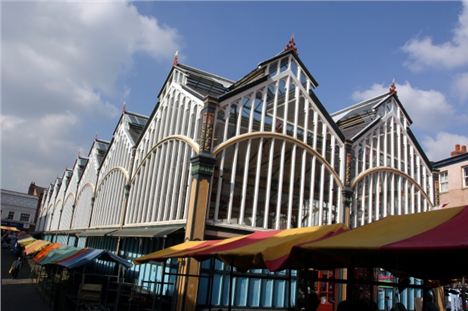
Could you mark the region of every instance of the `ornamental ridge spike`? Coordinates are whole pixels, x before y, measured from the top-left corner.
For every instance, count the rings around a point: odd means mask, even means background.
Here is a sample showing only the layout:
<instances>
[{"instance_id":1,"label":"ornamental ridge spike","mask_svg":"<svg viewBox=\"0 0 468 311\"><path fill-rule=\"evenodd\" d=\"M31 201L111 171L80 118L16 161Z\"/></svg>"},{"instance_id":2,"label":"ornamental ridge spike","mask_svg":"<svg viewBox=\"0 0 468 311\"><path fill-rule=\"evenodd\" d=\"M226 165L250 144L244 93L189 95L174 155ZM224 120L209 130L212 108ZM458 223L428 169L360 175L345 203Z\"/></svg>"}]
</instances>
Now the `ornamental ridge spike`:
<instances>
[{"instance_id":1,"label":"ornamental ridge spike","mask_svg":"<svg viewBox=\"0 0 468 311\"><path fill-rule=\"evenodd\" d=\"M173 62L173 66L175 66L179 64L179 52L177 49L174 55Z\"/></svg>"},{"instance_id":2,"label":"ornamental ridge spike","mask_svg":"<svg viewBox=\"0 0 468 311\"><path fill-rule=\"evenodd\" d=\"M390 83L389 91L390 93L395 94L397 93L397 89L396 87L395 80L394 78L391 84Z\"/></svg>"},{"instance_id":3,"label":"ornamental ridge spike","mask_svg":"<svg viewBox=\"0 0 468 311\"><path fill-rule=\"evenodd\" d=\"M295 41L294 34L292 34L291 37L286 46L284 49L285 53L287 51L294 51L292 52L297 53L297 49Z\"/></svg>"}]
</instances>

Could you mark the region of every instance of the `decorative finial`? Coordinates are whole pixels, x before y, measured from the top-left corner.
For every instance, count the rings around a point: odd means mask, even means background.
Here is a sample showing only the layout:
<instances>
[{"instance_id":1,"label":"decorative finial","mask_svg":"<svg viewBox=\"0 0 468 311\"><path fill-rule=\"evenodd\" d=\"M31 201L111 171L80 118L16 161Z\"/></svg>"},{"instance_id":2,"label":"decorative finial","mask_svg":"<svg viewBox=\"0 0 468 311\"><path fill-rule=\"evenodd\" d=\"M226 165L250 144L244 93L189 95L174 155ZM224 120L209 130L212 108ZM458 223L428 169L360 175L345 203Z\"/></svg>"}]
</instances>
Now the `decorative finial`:
<instances>
[{"instance_id":1,"label":"decorative finial","mask_svg":"<svg viewBox=\"0 0 468 311\"><path fill-rule=\"evenodd\" d=\"M395 79L393 79L391 84L389 88L389 92L393 94L396 94L397 92L396 84L395 83Z\"/></svg>"},{"instance_id":2,"label":"decorative finial","mask_svg":"<svg viewBox=\"0 0 468 311\"><path fill-rule=\"evenodd\" d=\"M127 112L126 102L124 102L123 101L121 110L122 114L123 114Z\"/></svg>"},{"instance_id":3,"label":"decorative finial","mask_svg":"<svg viewBox=\"0 0 468 311\"><path fill-rule=\"evenodd\" d=\"M292 34L290 39L287 44L284 50L285 52L288 51L292 51L296 53L297 53L297 50L294 37L294 34Z\"/></svg>"},{"instance_id":4,"label":"decorative finial","mask_svg":"<svg viewBox=\"0 0 468 311\"><path fill-rule=\"evenodd\" d=\"M95 138L93 139L98 140L98 134L96 132L95 137Z\"/></svg>"},{"instance_id":5,"label":"decorative finial","mask_svg":"<svg viewBox=\"0 0 468 311\"><path fill-rule=\"evenodd\" d=\"M174 55L173 62L173 66L175 66L179 64L179 52L177 49Z\"/></svg>"}]
</instances>

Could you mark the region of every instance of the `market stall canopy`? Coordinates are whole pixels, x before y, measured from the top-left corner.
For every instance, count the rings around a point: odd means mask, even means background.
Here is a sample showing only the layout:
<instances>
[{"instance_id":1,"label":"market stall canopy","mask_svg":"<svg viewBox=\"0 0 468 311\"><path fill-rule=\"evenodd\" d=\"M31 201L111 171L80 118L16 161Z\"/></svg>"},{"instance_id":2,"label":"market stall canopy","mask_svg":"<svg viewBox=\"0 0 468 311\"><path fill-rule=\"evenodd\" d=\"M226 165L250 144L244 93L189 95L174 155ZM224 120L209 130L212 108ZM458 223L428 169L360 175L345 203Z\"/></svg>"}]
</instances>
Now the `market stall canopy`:
<instances>
[{"instance_id":1,"label":"market stall canopy","mask_svg":"<svg viewBox=\"0 0 468 311\"><path fill-rule=\"evenodd\" d=\"M35 241L36 239L31 236L27 234L26 234L19 237L18 236L18 241L17 241L20 245L24 247L25 246Z\"/></svg>"},{"instance_id":2,"label":"market stall canopy","mask_svg":"<svg viewBox=\"0 0 468 311\"><path fill-rule=\"evenodd\" d=\"M15 227L7 226L5 226L1 225L0 228L2 230L17 232L21 231Z\"/></svg>"},{"instance_id":3,"label":"market stall canopy","mask_svg":"<svg viewBox=\"0 0 468 311\"><path fill-rule=\"evenodd\" d=\"M39 252L34 256L33 260L37 263L39 262L53 250L58 248L62 246L62 244L60 243L54 243L46 246Z\"/></svg>"},{"instance_id":4,"label":"market stall canopy","mask_svg":"<svg viewBox=\"0 0 468 311\"><path fill-rule=\"evenodd\" d=\"M201 250L221 241L222 240L212 240L208 241L189 241L162 249L137 258L132 261L137 264L141 264L146 263L152 261L164 261L170 258L179 258L188 257L189 254L197 250Z\"/></svg>"},{"instance_id":5,"label":"market stall canopy","mask_svg":"<svg viewBox=\"0 0 468 311\"><path fill-rule=\"evenodd\" d=\"M34 253L38 252L51 243L49 241L41 240L36 240L31 243L25 246L25 247L24 251L25 255L30 255Z\"/></svg>"},{"instance_id":6,"label":"market stall canopy","mask_svg":"<svg viewBox=\"0 0 468 311\"><path fill-rule=\"evenodd\" d=\"M81 250L81 248L73 247L65 245L62 246L49 252L47 255L37 262L38 264L43 265L53 264L56 262L71 256L75 254Z\"/></svg>"},{"instance_id":7,"label":"market stall canopy","mask_svg":"<svg viewBox=\"0 0 468 311\"><path fill-rule=\"evenodd\" d=\"M105 250L89 248L85 248L71 256L55 262L55 264L62 266L66 268L71 269L77 268L88 264L93 261L97 259L114 262L123 266L127 268L130 268L132 264L128 261L116 255L111 252Z\"/></svg>"},{"instance_id":8,"label":"market stall canopy","mask_svg":"<svg viewBox=\"0 0 468 311\"><path fill-rule=\"evenodd\" d=\"M297 261L291 256L291 251L294 246L314 241L322 240L340 233L346 231L347 227L342 224L329 225L280 230L257 232L247 235L240 239L222 244L219 243L207 249L197 252L194 257L202 259L205 257L215 256L227 263L243 270L247 270L253 268L266 268L271 271L275 271L295 267Z\"/></svg>"},{"instance_id":9,"label":"market stall canopy","mask_svg":"<svg viewBox=\"0 0 468 311\"><path fill-rule=\"evenodd\" d=\"M150 261L160 261L168 258L185 257L193 257L198 259L202 259L210 257L216 257L224 261L241 269L246 270L252 268L267 268L273 271L282 269L287 266L294 264L294 260L289 256L293 246L326 238L340 233L346 230L346 226L339 224L326 226L301 228L282 230L260 231L250 234L223 240L201 241L191 241L176 245L138 258L133 261L136 263L142 263Z\"/></svg>"},{"instance_id":10,"label":"market stall canopy","mask_svg":"<svg viewBox=\"0 0 468 311\"><path fill-rule=\"evenodd\" d=\"M297 246L293 250L293 255L297 260L307 264L307 266L320 269L327 268L352 267L378 267L401 274L428 279L446 279L468 275L468 206L464 207L452 208L401 216L390 216L379 221L360 227L330 238Z\"/></svg>"}]
</instances>

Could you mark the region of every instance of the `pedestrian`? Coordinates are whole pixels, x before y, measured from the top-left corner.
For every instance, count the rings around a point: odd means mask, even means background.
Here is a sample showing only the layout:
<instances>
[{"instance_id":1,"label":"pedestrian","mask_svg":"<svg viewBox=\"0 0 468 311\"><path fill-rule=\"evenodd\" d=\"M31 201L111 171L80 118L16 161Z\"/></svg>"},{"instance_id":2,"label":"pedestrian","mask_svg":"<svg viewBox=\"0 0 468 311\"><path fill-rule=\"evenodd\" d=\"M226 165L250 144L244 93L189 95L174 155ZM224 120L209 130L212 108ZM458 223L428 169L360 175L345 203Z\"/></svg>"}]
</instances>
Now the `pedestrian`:
<instances>
[{"instance_id":1,"label":"pedestrian","mask_svg":"<svg viewBox=\"0 0 468 311\"><path fill-rule=\"evenodd\" d=\"M22 257L18 257L12 264L10 268L9 272L13 279L16 279L20 270L22 266Z\"/></svg>"}]
</instances>

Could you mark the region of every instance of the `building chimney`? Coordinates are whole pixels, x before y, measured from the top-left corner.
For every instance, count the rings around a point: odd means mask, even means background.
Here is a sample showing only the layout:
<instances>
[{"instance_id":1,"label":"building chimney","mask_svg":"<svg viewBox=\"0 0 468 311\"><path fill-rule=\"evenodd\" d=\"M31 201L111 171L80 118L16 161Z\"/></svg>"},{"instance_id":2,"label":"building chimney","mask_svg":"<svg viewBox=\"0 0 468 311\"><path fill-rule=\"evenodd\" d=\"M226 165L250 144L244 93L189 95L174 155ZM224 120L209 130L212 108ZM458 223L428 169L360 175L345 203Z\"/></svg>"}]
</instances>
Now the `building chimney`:
<instances>
[{"instance_id":1,"label":"building chimney","mask_svg":"<svg viewBox=\"0 0 468 311\"><path fill-rule=\"evenodd\" d=\"M450 153L451 158L452 157L467 153L467 146L465 145L456 144L455 146L455 150Z\"/></svg>"}]
</instances>

